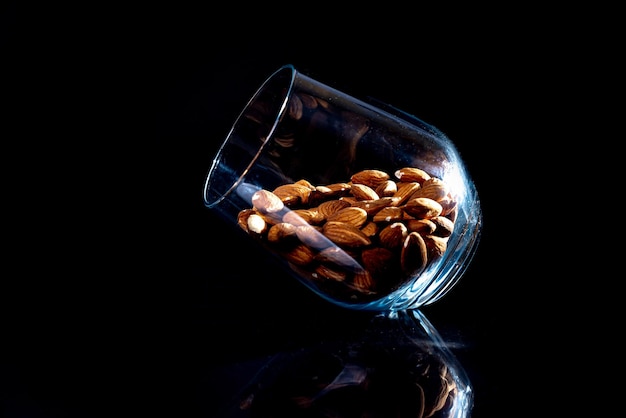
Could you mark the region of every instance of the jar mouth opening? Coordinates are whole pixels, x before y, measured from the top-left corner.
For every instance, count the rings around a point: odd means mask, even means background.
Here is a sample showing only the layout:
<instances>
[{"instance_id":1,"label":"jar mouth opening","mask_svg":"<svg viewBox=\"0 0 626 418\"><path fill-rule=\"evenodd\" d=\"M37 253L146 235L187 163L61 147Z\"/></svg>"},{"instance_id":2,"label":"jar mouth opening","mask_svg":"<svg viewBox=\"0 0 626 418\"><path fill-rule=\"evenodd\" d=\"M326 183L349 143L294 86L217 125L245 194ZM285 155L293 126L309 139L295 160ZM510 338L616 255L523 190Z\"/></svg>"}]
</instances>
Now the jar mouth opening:
<instances>
[{"instance_id":1,"label":"jar mouth opening","mask_svg":"<svg viewBox=\"0 0 626 418\"><path fill-rule=\"evenodd\" d=\"M289 64L281 67L269 76L256 91L236 119L213 159L204 186L204 204L210 208L216 206L241 185L246 175L255 164L286 112L289 100L294 88L294 82L297 72L293 65Z\"/></svg>"}]
</instances>

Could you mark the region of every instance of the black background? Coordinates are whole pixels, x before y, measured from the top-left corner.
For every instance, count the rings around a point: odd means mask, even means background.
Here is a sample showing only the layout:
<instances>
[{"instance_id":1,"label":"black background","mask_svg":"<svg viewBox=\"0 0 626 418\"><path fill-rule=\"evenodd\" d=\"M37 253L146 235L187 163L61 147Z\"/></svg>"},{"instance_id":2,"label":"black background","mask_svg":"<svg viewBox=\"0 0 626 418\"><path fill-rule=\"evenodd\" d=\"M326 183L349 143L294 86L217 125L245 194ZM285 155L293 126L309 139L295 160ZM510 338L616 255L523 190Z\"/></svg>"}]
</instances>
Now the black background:
<instances>
[{"instance_id":1,"label":"black background","mask_svg":"<svg viewBox=\"0 0 626 418\"><path fill-rule=\"evenodd\" d=\"M337 11L332 6L305 5L301 11L255 6L222 6L221 10L189 5L7 5L2 10L3 83L4 261L2 304L2 360L0 364L0 406L5 417L73 417L135 416L210 417L248 380L256 362L269 355L340 335L364 324L368 316L327 305L275 267L212 216L202 204L202 185L213 155L243 106L263 80L281 65L294 64L300 71L357 97L371 96L404 110L439 128L456 144L476 184L484 211L484 232L476 257L462 280L444 299L422 309L462 364L475 388L473 418L502 417L562 404L549 402L561 357L561 338L572 314L554 306L553 290L561 288L553 252L538 237L559 207L545 210L546 171L555 163L548 151L571 139L555 134L555 109L575 95L562 75L579 43L576 34L548 37L550 19L536 16L522 23L509 15L468 19L466 13L485 16L482 10L408 12L402 8Z\"/></svg>"}]
</instances>

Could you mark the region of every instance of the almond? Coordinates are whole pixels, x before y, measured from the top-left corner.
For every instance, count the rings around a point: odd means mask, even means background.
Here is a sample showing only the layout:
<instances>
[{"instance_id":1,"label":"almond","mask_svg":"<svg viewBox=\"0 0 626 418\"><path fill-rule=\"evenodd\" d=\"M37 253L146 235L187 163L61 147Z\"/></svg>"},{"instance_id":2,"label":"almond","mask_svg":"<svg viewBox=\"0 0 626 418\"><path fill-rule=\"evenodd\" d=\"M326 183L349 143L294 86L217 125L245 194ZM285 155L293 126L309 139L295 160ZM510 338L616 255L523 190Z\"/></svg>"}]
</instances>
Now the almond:
<instances>
[{"instance_id":1,"label":"almond","mask_svg":"<svg viewBox=\"0 0 626 418\"><path fill-rule=\"evenodd\" d=\"M358 200L378 200L380 197L375 191L374 189L366 185L356 183L351 185L350 194L352 195Z\"/></svg>"},{"instance_id":2,"label":"almond","mask_svg":"<svg viewBox=\"0 0 626 418\"><path fill-rule=\"evenodd\" d=\"M327 219L328 222L332 222L334 221L347 223L359 228L364 225L368 218L368 214L364 209L357 207L350 206L340 210L329 216Z\"/></svg>"},{"instance_id":3,"label":"almond","mask_svg":"<svg viewBox=\"0 0 626 418\"><path fill-rule=\"evenodd\" d=\"M403 243L408 234L407 227L403 223L399 222L394 222L381 230L379 234L379 240L381 245L385 247L390 249L399 248Z\"/></svg>"},{"instance_id":4,"label":"almond","mask_svg":"<svg viewBox=\"0 0 626 418\"><path fill-rule=\"evenodd\" d=\"M450 237L454 229L454 222L448 218L443 216L438 216L430 219L430 221L434 223L436 228L431 234L441 237Z\"/></svg>"},{"instance_id":5,"label":"almond","mask_svg":"<svg viewBox=\"0 0 626 418\"><path fill-rule=\"evenodd\" d=\"M432 199L424 197L417 197L409 200L402 208L410 215L416 218L429 219L441 215L443 208L439 203Z\"/></svg>"},{"instance_id":6,"label":"almond","mask_svg":"<svg viewBox=\"0 0 626 418\"><path fill-rule=\"evenodd\" d=\"M406 238L403 244L401 252L400 261L401 267L404 273L408 275L412 275L419 274L426 266L428 259L428 252L424 238L418 232L410 232Z\"/></svg>"},{"instance_id":7,"label":"almond","mask_svg":"<svg viewBox=\"0 0 626 418\"><path fill-rule=\"evenodd\" d=\"M346 200L337 199L333 199L321 203L318 205L316 210L326 219L336 212L340 210L350 206L352 204Z\"/></svg>"},{"instance_id":8,"label":"almond","mask_svg":"<svg viewBox=\"0 0 626 418\"><path fill-rule=\"evenodd\" d=\"M412 167L405 167L395 171L394 176L403 182L415 182L422 183L432 177L427 173L427 172L418 168Z\"/></svg>"},{"instance_id":9,"label":"almond","mask_svg":"<svg viewBox=\"0 0 626 418\"><path fill-rule=\"evenodd\" d=\"M326 222L323 227L322 232L326 237L339 246L352 247L363 247L371 244L371 240L358 228L350 224L343 222Z\"/></svg>"},{"instance_id":10,"label":"almond","mask_svg":"<svg viewBox=\"0 0 626 418\"><path fill-rule=\"evenodd\" d=\"M419 190L412 194L411 198L420 197L426 197L439 202L448 196L448 188L444 182L440 179L435 177L431 177L430 179L424 181L421 186Z\"/></svg>"},{"instance_id":11,"label":"almond","mask_svg":"<svg viewBox=\"0 0 626 418\"><path fill-rule=\"evenodd\" d=\"M307 204L312 190L306 185L302 184L294 183L279 186L273 190L273 193L280 198L285 205L290 206Z\"/></svg>"},{"instance_id":12,"label":"almond","mask_svg":"<svg viewBox=\"0 0 626 418\"><path fill-rule=\"evenodd\" d=\"M352 175L350 179L353 184L362 184L374 188L388 180L390 178L389 174L383 171L374 169L366 169L356 173Z\"/></svg>"},{"instance_id":13,"label":"almond","mask_svg":"<svg viewBox=\"0 0 626 418\"><path fill-rule=\"evenodd\" d=\"M284 204L280 197L273 193L267 190L262 189L257 191L252 195L251 199L253 207L261 213L264 214L274 214L279 212L284 209Z\"/></svg>"}]
</instances>

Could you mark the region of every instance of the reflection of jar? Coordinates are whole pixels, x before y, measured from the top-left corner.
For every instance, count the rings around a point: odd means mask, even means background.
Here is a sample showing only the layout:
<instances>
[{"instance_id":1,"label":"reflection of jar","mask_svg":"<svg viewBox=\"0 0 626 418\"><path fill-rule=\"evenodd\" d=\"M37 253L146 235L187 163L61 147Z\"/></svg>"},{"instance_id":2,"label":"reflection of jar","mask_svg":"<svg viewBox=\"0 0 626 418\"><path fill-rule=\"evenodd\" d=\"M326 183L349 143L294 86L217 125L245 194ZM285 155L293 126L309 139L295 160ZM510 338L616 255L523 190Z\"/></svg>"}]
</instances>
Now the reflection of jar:
<instances>
[{"instance_id":1,"label":"reflection of jar","mask_svg":"<svg viewBox=\"0 0 626 418\"><path fill-rule=\"evenodd\" d=\"M278 354L265 365L258 376L247 389L230 416L274 418L325 417L347 418L352 417L386 418L390 417L435 418L464 418L469 416L473 400L473 392L466 374L433 327L418 309L379 315L373 318L367 329L357 337L342 341L328 341L293 352Z\"/></svg>"},{"instance_id":2,"label":"reflection of jar","mask_svg":"<svg viewBox=\"0 0 626 418\"><path fill-rule=\"evenodd\" d=\"M284 66L271 75L251 99L233 126L213 161L204 188L204 204L259 243L295 277L325 299L348 308L379 311L417 308L436 301L451 289L464 272L476 249L482 226L482 214L477 192L453 143L440 131L415 117L382 103L359 100L299 73L291 66Z\"/></svg>"}]
</instances>

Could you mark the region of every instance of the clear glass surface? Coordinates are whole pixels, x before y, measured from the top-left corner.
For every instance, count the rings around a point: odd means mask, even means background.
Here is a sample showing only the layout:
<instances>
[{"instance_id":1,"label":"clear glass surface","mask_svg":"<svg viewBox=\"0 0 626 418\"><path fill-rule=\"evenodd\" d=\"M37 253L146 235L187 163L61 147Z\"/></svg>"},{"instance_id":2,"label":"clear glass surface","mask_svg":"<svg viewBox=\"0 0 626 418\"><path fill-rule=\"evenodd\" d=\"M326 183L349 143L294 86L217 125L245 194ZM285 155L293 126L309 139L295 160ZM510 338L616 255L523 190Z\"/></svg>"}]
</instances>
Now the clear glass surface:
<instances>
[{"instance_id":1,"label":"clear glass surface","mask_svg":"<svg viewBox=\"0 0 626 418\"><path fill-rule=\"evenodd\" d=\"M297 279L326 300L347 308L379 311L412 309L432 303L444 296L462 276L475 253L482 227L482 214L477 191L455 146L441 131L414 116L384 103L358 99L300 73L292 65L285 65L271 75L252 97L235 122L212 162L204 188L204 204L235 227L242 239L252 239Z\"/></svg>"}]
</instances>

